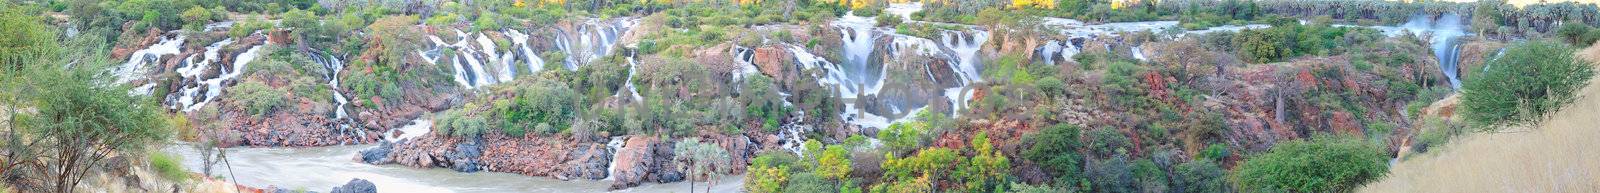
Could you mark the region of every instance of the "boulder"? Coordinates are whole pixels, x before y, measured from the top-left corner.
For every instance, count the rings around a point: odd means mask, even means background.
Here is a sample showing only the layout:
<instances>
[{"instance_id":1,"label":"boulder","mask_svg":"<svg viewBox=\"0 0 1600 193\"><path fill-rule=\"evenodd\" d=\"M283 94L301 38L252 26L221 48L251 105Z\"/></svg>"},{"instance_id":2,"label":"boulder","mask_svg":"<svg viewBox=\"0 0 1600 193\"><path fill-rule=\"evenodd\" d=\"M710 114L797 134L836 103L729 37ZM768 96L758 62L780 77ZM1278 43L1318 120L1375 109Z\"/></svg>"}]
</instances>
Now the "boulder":
<instances>
[{"instance_id":1,"label":"boulder","mask_svg":"<svg viewBox=\"0 0 1600 193\"><path fill-rule=\"evenodd\" d=\"M355 178L341 186L335 187L328 192L333 193L376 193L377 191L375 185L371 182L363 179Z\"/></svg>"},{"instance_id":2,"label":"boulder","mask_svg":"<svg viewBox=\"0 0 1600 193\"><path fill-rule=\"evenodd\" d=\"M450 169L462 172L476 172L481 170L479 159L483 152L483 140L480 136L475 138L464 140L464 143L457 143L453 151L444 155Z\"/></svg>"},{"instance_id":3,"label":"boulder","mask_svg":"<svg viewBox=\"0 0 1600 193\"><path fill-rule=\"evenodd\" d=\"M383 164L392 163L393 161L388 155L393 151L394 145L393 143L386 141L380 141L379 145L375 147L360 151L356 158L359 161L370 164Z\"/></svg>"},{"instance_id":4,"label":"boulder","mask_svg":"<svg viewBox=\"0 0 1600 193\"><path fill-rule=\"evenodd\" d=\"M604 144L596 143L587 143L589 144L580 145L576 148L567 152L568 159L562 164L565 170L558 178L569 179L577 178L593 180L600 180L606 178L608 174L608 166L613 156Z\"/></svg>"}]
</instances>

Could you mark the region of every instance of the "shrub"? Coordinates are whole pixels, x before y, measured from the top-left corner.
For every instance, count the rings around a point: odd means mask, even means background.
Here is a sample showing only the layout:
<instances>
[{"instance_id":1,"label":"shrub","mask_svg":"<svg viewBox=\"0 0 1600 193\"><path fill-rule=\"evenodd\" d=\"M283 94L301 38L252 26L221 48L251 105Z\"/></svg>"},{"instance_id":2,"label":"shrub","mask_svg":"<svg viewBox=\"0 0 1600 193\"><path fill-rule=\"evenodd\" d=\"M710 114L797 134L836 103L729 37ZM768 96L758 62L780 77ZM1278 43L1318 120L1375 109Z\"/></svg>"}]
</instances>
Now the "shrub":
<instances>
[{"instance_id":1,"label":"shrub","mask_svg":"<svg viewBox=\"0 0 1600 193\"><path fill-rule=\"evenodd\" d=\"M1022 157L1037 164L1048 173L1059 179L1076 179L1080 169L1081 157L1076 153L1081 144L1078 140L1080 127L1069 124L1057 124L1041 131L1037 134L1029 136L1025 140L1031 142L1032 146L1022 152Z\"/></svg>"},{"instance_id":2,"label":"shrub","mask_svg":"<svg viewBox=\"0 0 1600 193\"><path fill-rule=\"evenodd\" d=\"M556 133L570 127L570 122L579 114L577 106L581 101L582 96L578 92L570 89L565 83L540 79L516 89L516 95L507 106L497 106L496 112L498 112L501 119L500 126L510 131L533 129L542 134Z\"/></svg>"},{"instance_id":3,"label":"shrub","mask_svg":"<svg viewBox=\"0 0 1600 193\"><path fill-rule=\"evenodd\" d=\"M247 112L254 116L258 117L272 113L282 106L286 106L287 97L283 94L288 91L271 87L259 81L245 81L231 88L232 100L241 104Z\"/></svg>"},{"instance_id":4,"label":"shrub","mask_svg":"<svg viewBox=\"0 0 1600 193\"><path fill-rule=\"evenodd\" d=\"M1223 169L1212 161L1201 159L1177 165L1173 170L1173 189L1177 192L1227 192L1226 185L1223 179L1225 179L1225 174Z\"/></svg>"},{"instance_id":5,"label":"shrub","mask_svg":"<svg viewBox=\"0 0 1600 193\"><path fill-rule=\"evenodd\" d=\"M1321 192L1344 191L1357 187L1367 182L1381 178L1387 172L1386 157L1378 147L1360 140L1348 139L1314 139L1309 141L1303 140L1289 141L1275 145L1267 153L1250 158L1236 167L1231 179L1241 190L1273 192L1285 191L1306 192Z\"/></svg>"},{"instance_id":6,"label":"shrub","mask_svg":"<svg viewBox=\"0 0 1600 193\"><path fill-rule=\"evenodd\" d=\"M470 114L470 111L478 108L473 104L468 104L461 108L453 109L441 113L436 119L434 126L434 132L439 134L460 137L472 137L480 135L487 127L487 122L484 118Z\"/></svg>"},{"instance_id":7,"label":"shrub","mask_svg":"<svg viewBox=\"0 0 1600 193\"><path fill-rule=\"evenodd\" d=\"M235 38L241 38L245 36L250 35L257 31L266 30L272 28L273 24L265 22L254 18L252 18L245 21L235 24L232 28L229 29L229 36Z\"/></svg>"},{"instance_id":8,"label":"shrub","mask_svg":"<svg viewBox=\"0 0 1600 193\"><path fill-rule=\"evenodd\" d=\"M188 173L179 163L181 162L180 158L164 153L156 152L149 155L149 160L151 167L159 176L168 180L179 181L185 181L188 177Z\"/></svg>"},{"instance_id":9,"label":"shrub","mask_svg":"<svg viewBox=\"0 0 1600 193\"><path fill-rule=\"evenodd\" d=\"M184 22L184 28L193 31L197 31L202 30L202 27L213 18L212 13L208 10L197 5L196 5L181 13L181 17Z\"/></svg>"},{"instance_id":10,"label":"shrub","mask_svg":"<svg viewBox=\"0 0 1600 193\"><path fill-rule=\"evenodd\" d=\"M834 188L833 183L814 173L810 172L802 172L791 175L782 192L799 193L832 192L837 189Z\"/></svg>"},{"instance_id":11,"label":"shrub","mask_svg":"<svg viewBox=\"0 0 1600 193\"><path fill-rule=\"evenodd\" d=\"M903 22L904 18L899 15L891 14L881 14L876 17L877 26L881 27L890 26L897 26Z\"/></svg>"},{"instance_id":12,"label":"shrub","mask_svg":"<svg viewBox=\"0 0 1600 193\"><path fill-rule=\"evenodd\" d=\"M1576 92L1587 84L1594 74L1590 64L1577 60L1573 55L1573 48L1561 44L1544 41L1521 42L1509 47L1501 58L1489 61L1486 65L1490 70L1482 73L1479 77L1467 80L1462 89L1461 103L1465 112L1461 115L1470 122L1488 127L1525 124L1559 108L1573 100Z\"/></svg>"}]
</instances>

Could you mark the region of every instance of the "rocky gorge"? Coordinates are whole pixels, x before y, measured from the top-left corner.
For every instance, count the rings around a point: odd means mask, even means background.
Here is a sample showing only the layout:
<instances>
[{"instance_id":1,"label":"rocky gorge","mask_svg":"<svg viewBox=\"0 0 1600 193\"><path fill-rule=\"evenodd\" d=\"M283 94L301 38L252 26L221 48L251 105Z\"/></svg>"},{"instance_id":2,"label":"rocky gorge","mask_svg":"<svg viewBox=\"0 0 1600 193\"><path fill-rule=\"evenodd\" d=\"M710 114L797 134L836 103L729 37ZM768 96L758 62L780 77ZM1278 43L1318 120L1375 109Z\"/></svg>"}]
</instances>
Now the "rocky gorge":
<instances>
[{"instance_id":1,"label":"rocky gorge","mask_svg":"<svg viewBox=\"0 0 1600 193\"><path fill-rule=\"evenodd\" d=\"M132 30L123 36L142 36L136 44L118 47L128 60L130 83L144 85L173 112L183 112L200 131L196 138L219 141L226 147L315 147L365 144L375 146L353 155L353 160L368 164L447 169L459 172L494 172L572 180L608 180L613 191L650 183L679 182L690 178L673 147L681 138L699 138L728 152L728 161L711 164L737 175L761 152L780 151L802 154L799 143L810 138L836 144L853 135L876 136L877 131L926 111L956 117L983 112L1047 112L1066 123L1110 127L1131 137L1133 153L1155 148L1139 141L1158 136L1139 136L1134 129L1149 128L1127 112L1148 110L1096 101L1113 101L1127 89L1103 86L1113 75L1090 73L1061 80L1071 86L1063 97L1072 103L1022 108L999 108L974 102L990 97L1015 97L1031 88L1011 88L983 78L988 69L1008 68L1002 58L1050 65L1044 69L1065 74L1088 72L1107 67L1095 59L1143 61L1156 65L1216 64L1181 68L1193 77L1140 72L1123 74L1138 83L1144 100L1176 106L1164 114L1208 116L1231 130L1202 134L1227 139L1221 142L1248 152L1264 151L1276 142L1308 137L1323 132L1364 135L1362 121L1403 123L1406 98L1390 97L1391 79L1442 85L1440 60L1471 62L1493 46L1468 43L1468 54L1429 54L1427 44L1407 44L1368 51L1376 55L1403 55L1413 58L1381 71L1360 70L1344 64L1357 56L1312 57L1266 65L1249 65L1225 52L1183 47L1200 42L1188 32L1162 35L1155 32L1177 27L1177 22L1145 22L1086 24L1081 21L1053 18L1041 29L1005 25L981 26L958 25L915 35L879 25L875 20L846 13L835 20L752 26L740 36L702 46L680 46L682 54L713 76L710 87L681 86L678 79L659 80L634 77L668 72L673 64L661 53L648 53L662 31L672 30L664 16L565 19L548 26L528 24L476 31L468 24L422 25L416 20L387 30L408 31L389 52L400 53L397 71L417 72L423 81L393 83L394 97L367 94L339 79L394 69L342 63L375 63L387 52L340 55L295 45L292 38L271 35L300 33L293 29L276 29L234 38L220 31L233 26L217 25L200 34ZM496 132L459 136L440 132L444 126L427 124L423 130L401 131L414 121L439 119L445 110L463 110L487 118L498 100L510 100L518 94L507 90L527 86L537 76L569 76L545 71L574 72L591 65L607 65L627 72L623 82L593 92L613 93L595 106L641 106L669 95L685 98L741 92L738 79L759 75L773 79L784 106L794 108L767 131L759 124L744 124L743 132L702 132L664 136L645 133L561 133L519 136ZM1003 152L1016 155L1024 144L1019 139L1041 128L1016 117L984 117L940 135L932 143L935 147L962 148L979 131L995 137ZM272 54L262 50L312 56L293 65L320 66L324 74L252 73L253 61ZM235 91L243 82L255 82L287 93L284 105L269 112L254 112L250 99ZM315 78L327 93L302 97L302 76ZM810 94L838 102L817 107L795 107ZM1179 98L1180 92L1206 92L1212 95L1199 99ZM1229 27L1194 31L1240 31L1264 26ZM1194 143L1178 151L1193 155L1205 148ZM1364 108L1359 113L1336 109L1331 106ZM1022 167L1017 173L1039 173L1036 168ZM1349 93L1338 97L1322 97L1324 93ZM785 33L790 37L759 35Z\"/></svg>"}]
</instances>

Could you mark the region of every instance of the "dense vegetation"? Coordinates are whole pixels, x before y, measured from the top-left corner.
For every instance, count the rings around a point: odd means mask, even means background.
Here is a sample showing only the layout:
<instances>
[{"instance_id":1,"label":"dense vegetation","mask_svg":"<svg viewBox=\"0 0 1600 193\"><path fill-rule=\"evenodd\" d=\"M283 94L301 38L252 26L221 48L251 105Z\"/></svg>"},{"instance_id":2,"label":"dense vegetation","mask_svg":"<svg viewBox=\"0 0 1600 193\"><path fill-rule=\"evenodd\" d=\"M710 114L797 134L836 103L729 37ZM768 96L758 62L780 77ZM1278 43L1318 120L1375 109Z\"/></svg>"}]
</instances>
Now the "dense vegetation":
<instances>
[{"instance_id":1,"label":"dense vegetation","mask_svg":"<svg viewBox=\"0 0 1600 193\"><path fill-rule=\"evenodd\" d=\"M1528 124L1541 119L1547 114L1557 110L1574 99L1576 93L1587 84L1594 75L1593 65L1588 62L1576 59L1573 53L1574 49L1567 45L1545 41L1521 42L1510 46L1502 57L1487 62L1487 68L1481 78L1469 80L1463 87L1462 104L1465 110L1464 117L1473 123L1490 128L1497 126Z\"/></svg>"},{"instance_id":2,"label":"dense vegetation","mask_svg":"<svg viewBox=\"0 0 1600 193\"><path fill-rule=\"evenodd\" d=\"M1473 2L1177 0L1152 1L1094 0L923 0L923 9L904 18L885 9L903 0L685 1L520 0L502 1L367 1L47 0L0 3L0 94L7 139L1 171L8 186L43 184L21 190L71 191L96 163L113 155L149 154L149 164L161 177L180 182L188 176L175 157L147 150L173 137L196 138L193 128L221 128L227 118L217 111L238 110L254 122L310 107L329 109L334 92L349 97L351 112L387 113L440 97L443 111L423 113L435 120L433 132L443 137L598 142L625 135L658 137L671 144L672 161L690 182L715 180L739 170L722 165L743 159L715 136L770 136L796 127L805 140L798 153L771 147L748 161L744 190L760 192L1344 192L1385 175L1387 159L1401 148L1427 149L1465 131L1463 126L1423 115L1422 109L1451 94L1429 49L1427 37L1407 33L1392 37L1372 29L1345 25L1397 25L1412 19L1458 13L1469 18L1473 42L1519 41L1485 63L1489 70L1459 69L1473 74L1460 91L1464 118L1475 126L1525 125L1566 104L1593 76L1591 65L1573 58L1573 49L1600 40L1596 4L1565 3L1512 6L1500 1ZM982 29L992 34L977 60L983 67L969 106L953 112L943 103L882 128L859 129L840 116L847 103L830 84L811 78L826 72L778 64L777 73L730 73L723 49L797 46L829 61L842 61L836 29L828 23L847 14L871 18L888 33L937 41L946 34ZM519 71L515 80L475 89L459 89L451 79L457 68L416 60L431 45L426 36L455 37L452 28L499 38L502 30L563 25L617 17L638 18L638 39L618 52L569 70ZM160 110L159 98L128 93L134 85L111 84L112 49L144 46L169 30L205 43L223 39L275 39L223 96L235 109L208 108L191 114ZM1084 49L1066 62L1045 64L1028 46L1051 40L1073 41L1042 24L1063 17L1094 23L1165 20L1178 21L1180 28L1082 40L1105 49ZM548 69L562 69L567 52L536 52ZM1182 31L1260 23L1270 27L1196 34ZM330 72L316 63L327 58L344 59L347 71ZM207 32L208 25L232 20L226 32ZM1129 46L1160 54L1135 58ZM513 43L497 39L489 43L504 52ZM467 53L441 51L440 59ZM154 82L173 82L170 72ZM342 80L330 87L324 75Z\"/></svg>"}]
</instances>

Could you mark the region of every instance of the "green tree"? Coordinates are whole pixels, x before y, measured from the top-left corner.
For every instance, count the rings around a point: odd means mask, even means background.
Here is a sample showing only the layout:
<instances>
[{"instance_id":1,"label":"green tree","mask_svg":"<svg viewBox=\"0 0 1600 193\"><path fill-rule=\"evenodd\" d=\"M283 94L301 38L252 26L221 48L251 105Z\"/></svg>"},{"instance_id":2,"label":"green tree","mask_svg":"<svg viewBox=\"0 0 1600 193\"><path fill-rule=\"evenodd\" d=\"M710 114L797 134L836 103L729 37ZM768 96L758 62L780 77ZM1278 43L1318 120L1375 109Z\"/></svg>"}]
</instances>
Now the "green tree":
<instances>
[{"instance_id":1,"label":"green tree","mask_svg":"<svg viewBox=\"0 0 1600 193\"><path fill-rule=\"evenodd\" d=\"M1386 157L1378 147L1357 139L1320 138L1322 139L1288 141L1273 146L1267 153L1250 158L1236 167L1230 179L1242 190L1275 192L1279 191L1316 192L1345 191L1370 181L1381 178L1387 172Z\"/></svg>"},{"instance_id":2,"label":"green tree","mask_svg":"<svg viewBox=\"0 0 1600 193\"><path fill-rule=\"evenodd\" d=\"M702 142L699 138L686 138L674 144L675 159L680 162L679 166L688 174L686 181L690 183L690 192L694 192L694 181L697 179L702 179L708 182L715 182L718 177L727 171L728 167L718 167L718 165L726 165L729 160L729 156L728 152L715 144ZM707 186L706 192L710 192L711 186Z\"/></svg>"},{"instance_id":3,"label":"green tree","mask_svg":"<svg viewBox=\"0 0 1600 193\"><path fill-rule=\"evenodd\" d=\"M975 135L969 144L975 154L969 161L966 166L959 168L958 175L964 177L965 187L968 192L984 192L998 189L1008 184L1006 178L1011 167L1009 159L994 149L986 132L981 131Z\"/></svg>"},{"instance_id":4,"label":"green tree","mask_svg":"<svg viewBox=\"0 0 1600 193\"><path fill-rule=\"evenodd\" d=\"M1192 161L1177 165L1173 170L1173 180L1174 191L1179 192L1227 192L1227 187L1224 180L1226 173L1220 166L1209 160L1203 159L1199 159Z\"/></svg>"},{"instance_id":5,"label":"green tree","mask_svg":"<svg viewBox=\"0 0 1600 193\"><path fill-rule=\"evenodd\" d=\"M851 170L851 162L848 151L843 146L837 145L830 145L827 149L822 152L817 161L818 163L817 173L827 179L835 181L835 187L838 187L838 183L843 181L848 178Z\"/></svg>"},{"instance_id":6,"label":"green tree","mask_svg":"<svg viewBox=\"0 0 1600 193\"><path fill-rule=\"evenodd\" d=\"M75 39L71 43L55 41L55 33L46 29L41 20L9 6L0 11L0 21L6 21L0 35L10 37L33 38L45 37L44 39L27 41L0 40L0 44L24 46L0 49L17 55L0 56L7 60L3 82L7 91L5 105L7 118L4 168L0 168L3 176L21 176L25 180L45 183L42 192L74 192L80 182L95 172L110 156L145 150L150 143L166 140L170 135L165 120L159 112L160 106L141 96L129 95L129 87L122 85L108 85L115 76L103 75L111 64L102 48L104 44L96 39ZM75 49L69 55L64 48ZM90 52L76 52L81 47ZM87 41L83 46L77 41ZM62 68L70 64L74 68Z\"/></svg>"},{"instance_id":7,"label":"green tree","mask_svg":"<svg viewBox=\"0 0 1600 193\"><path fill-rule=\"evenodd\" d=\"M1079 127L1071 124L1057 124L1024 139L1031 142L1032 146L1022 152L1023 158L1036 163L1059 182L1065 182L1072 183L1077 181L1081 167L1082 159L1078 152L1078 148L1082 146L1079 140Z\"/></svg>"},{"instance_id":8,"label":"green tree","mask_svg":"<svg viewBox=\"0 0 1600 193\"><path fill-rule=\"evenodd\" d=\"M1475 78L1467 79L1462 88L1461 104L1464 110L1463 117L1472 123L1486 126L1490 129L1500 126L1525 124L1559 108L1573 100L1577 91L1588 84L1589 80L1594 76L1594 71L1589 63L1574 58L1574 49L1562 44L1545 41L1531 41L1515 44L1509 47L1501 58L1489 61L1485 64L1488 69Z\"/></svg>"},{"instance_id":9,"label":"green tree","mask_svg":"<svg viewBox=\"0 0 1600 193\"><path fill-rule=\"evenodd\" d=\"M193 31L197 31L201 30L203 26L213 18L212 13L208 10L202 7L196 5L181 13L181 17L184 22L184 28Z\"/></svg>"},{"instance_id":10,"label":"green tree","mask_svg":"<svg viewBox=\"0 0 1600 193\"><path fill-rule=\"evenodd\" d=\"M781 192L785 183L789 180L790 174L790 166L797 158L787 152L772 151L764 153L754 158L750 167L748 174L746 175L745 190L754 193L774 193Z\"/></svg>"}]
</instances>

